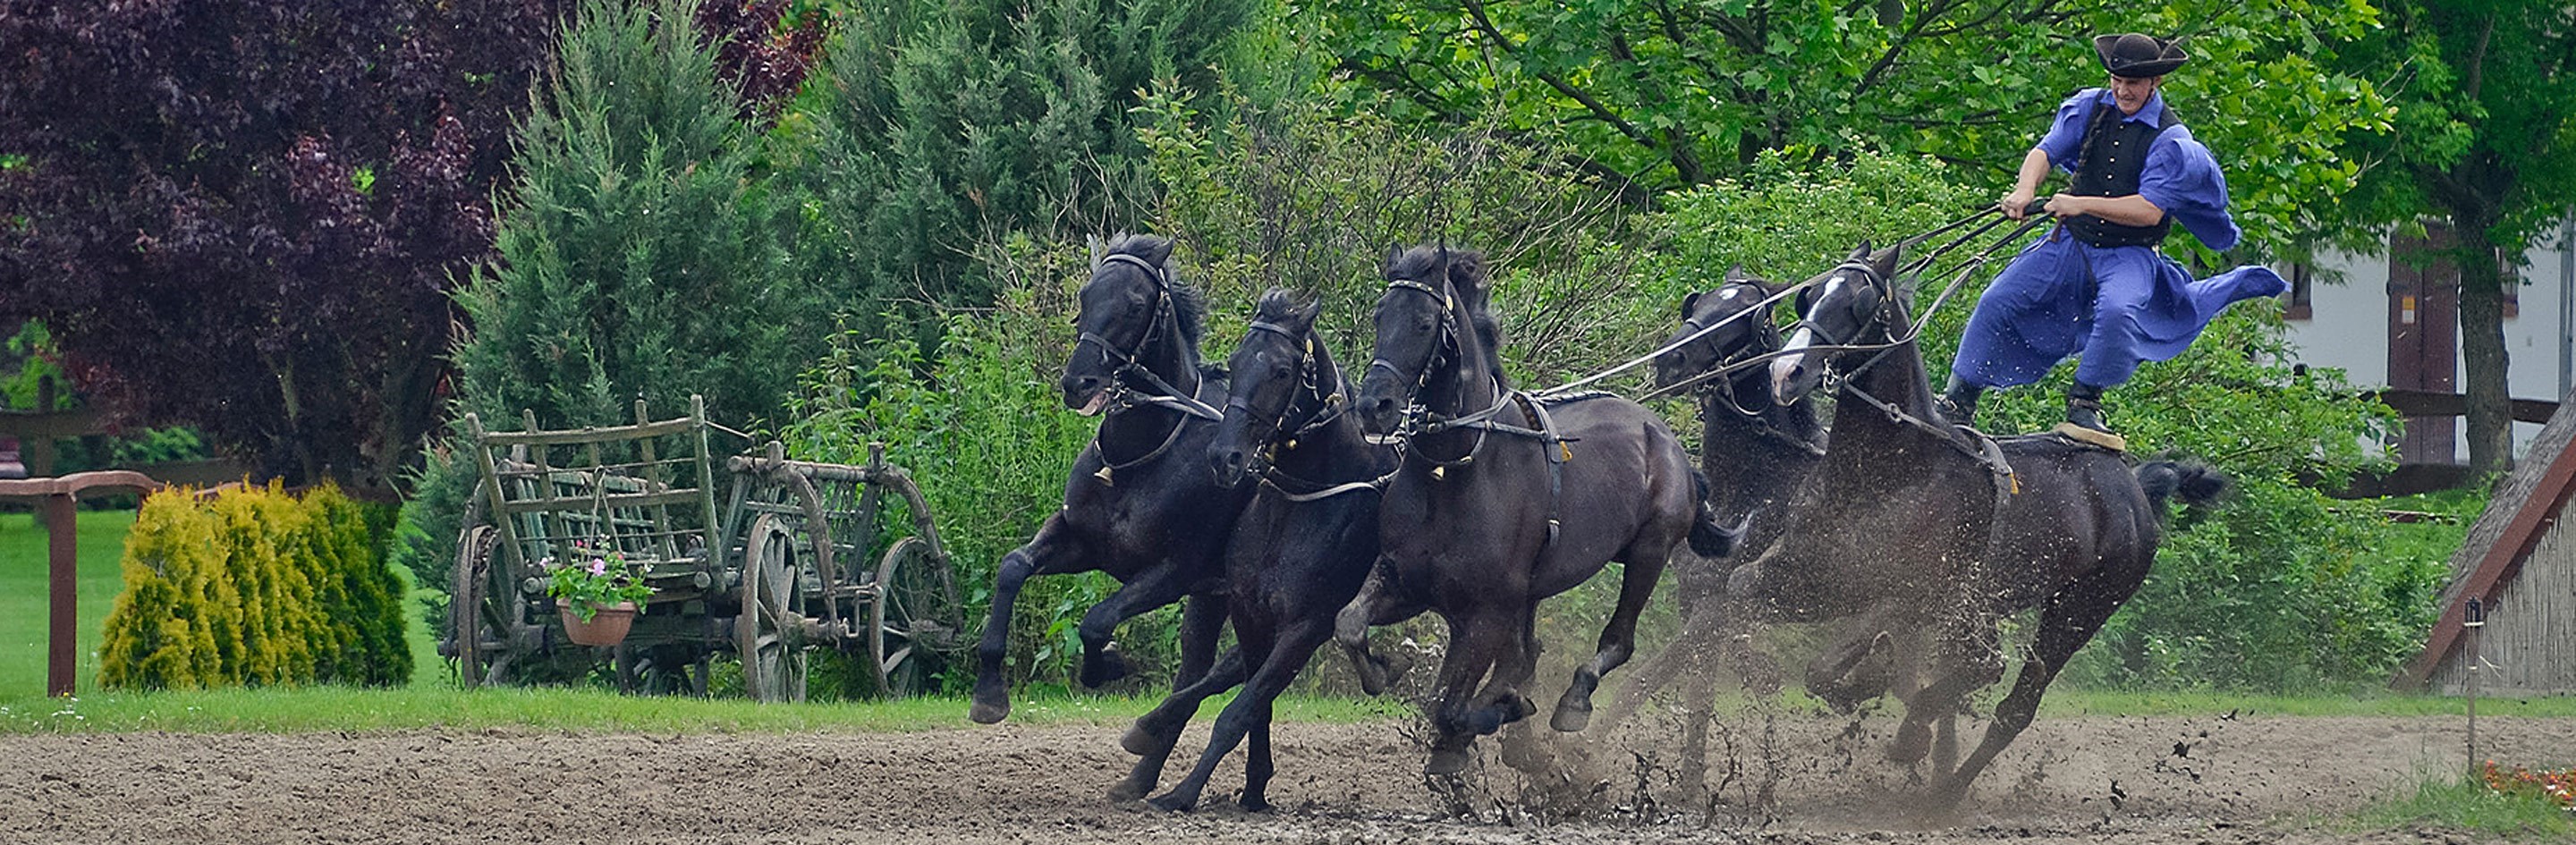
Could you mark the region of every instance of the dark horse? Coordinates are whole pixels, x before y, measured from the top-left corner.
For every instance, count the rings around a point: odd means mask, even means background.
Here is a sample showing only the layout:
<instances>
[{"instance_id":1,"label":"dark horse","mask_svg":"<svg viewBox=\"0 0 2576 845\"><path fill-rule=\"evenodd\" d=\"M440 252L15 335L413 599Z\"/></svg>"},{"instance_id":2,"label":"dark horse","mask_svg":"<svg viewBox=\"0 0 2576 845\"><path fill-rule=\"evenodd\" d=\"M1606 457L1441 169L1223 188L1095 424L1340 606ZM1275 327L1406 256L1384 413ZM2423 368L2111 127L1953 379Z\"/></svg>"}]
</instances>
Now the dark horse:
<instances>
[{"instance_id":1,"label":"dark horse","mask_svg":"<svg viewBox=\"0 0 2576 845\"><path fill-rule=\"evenodd\" d=\"M1334 616L1358 591L1380 547L1376 480L1396 465L1393 451L1368 443L1350 414L1342 374L1312 329L1320 304L1299 308L1285 291L1272 290L1260 300L1256 318L1228 365L1234 381L1216 437L1204 454L1220 485L1259 489L1240 521L1226 556L1230 621L1239 643L1203 680L1177 691L1135 723L1121 744L1142 758L1111 795L1125 799L1149 792L1187 721L1203 700L1239 682L1246 686L1218 717L1206 749L1187 777L1150 803L1169 811L1193 808L1219 762L1249 735L1251 742L1241 806L1255 811L1267 808L1265 788L1273 772L1269 741L1273 703L1333 632Z\"/></svg>"},{"instance_id":2,"label":"dark horse","mask_svg":"<svg viewBox=\"0 0 2576 845\"><path fill-rule=\"evenodd\" d=\"M1103 571L1123 582L1121 588L1086 613L1078 630L1085 647L1080 680L1096 687L1128 673L1110 637L1120 622L1188 596L1181 632L1182 658L1177 686L1206 674L1222 622L1221 555L1250 491L1220 487L1197 460L1217 432L1207 401L1222 401L1227 386L1221 373L1202 369L1197 348L1205 309L1197 292L1174 279L1168 264L1172 241L1154 236L1123 235L1095 253L1091 276L1080 292L1079 337L1060 383L1067 406L1085 414L1108 414L1069 476L1062 509L1049 516L1029 543L1005 555L998 567L991 609L979 647L980 666L969 717L980 723L1000 722L1010 711L1003 666L1013 605L1024 581L1032 575Z\"/></svg>"},{"instance_id":3,"label":"dark horse","mask_svg":"<svg viewBox=\"0 0 2576 845\"><path fill-rule=\"evenodd\" d=\"M1709 503L1720 522L1748 526L1732 558L1677 563L1673 588L1682 619L1678 635L1631 674L1605 715L1613 723L1679 678L1689 684L1679 692L1691 711L1687 740L1692 750L1704 742L1715 686L1712 659L1723 652L1721 614L1730 568L1726 562L1760 555L1784 532L1790 499L1821 457L1825 435L1811 404L1774 402L1768 372L1754 359L1780 349L1784 341L1772 320L1774 289L1735 268L1718 289L1686 295L1681 305L1681 326L1664 345L1674 347L1654 360L1658 393L1688 389L1695 397L1703 427L1701 469L1709 481ZM1685 748L1685 760L1700 756Z\"/></svg>"},{"instance_id":4,"label":"dark horse","mask_svg":"<svg viewBox=\"0 0 2576 845\"><path fill-rule=\"evenodd\" d=\"M2139 586L2153 563L2169 496L2202 505L2216 498L2225 480L2206 468L2158 460L2134 468L2125 454L2046 434L1995 440L1948 423L1937 412L1902 297L1889 283L1898 250L1871 252L1866 245L1800 295L1802 321L1770 368L1776 400L1794 402L1815 388L1828 365L1843 376L1822 465L1790 509L1786 536L1732 576L1729 614L1775 619L1874 618L1921 651L1909 662L1922 670L1921 685L1897 690L1906 710L1887 757L1910 764L1930 753L1935 719L1945 727L1930 796L1938 806L1956 802L1990 760L2030 724L2047 683ZM1977 747L1953 769L1947 723L1971 692L1999 680L2005 663L1997 629L2003 617L2035 607L2040 615L2030 655ZM1891 639L1864 631L1850 652L1880 649ZM1883 671L1872 682L1883 687L1846 692L1873 696L1891 680Z\"/></svg>"},{"instance_id":5,"label":"dark horse","mask_svg":"<svg viewBox=\"0 0 2576 845\"><path fill-rule=\"evenodd\" d=\"M1481 255L1438 247L1418 247L1391 255L1376 312L1376 353L1354 408L1373 435L1406 431L1403 460L1384 491L1380 514L1381 554L1358 598L1337 616L1337 639L1349 648L1364 645L1366 628L1432 608L1447 621L1449 641L1439 674L1429 774L1451 774L1464 768L1471 740L1536 712L1520 689L1533 676L1538 649L1534 629L1537 601L1579 585L1614 559L1624 563L1619 601L1591 660L1579 669L1551 719L1557 730L1580 730L1591 718L1591 696L1603 675L1631 657L1635 624L1673 550L1688 538L1707 555L1723 554L1734 536L1701 515L1702 481L1660 416L1633 402L1602 396L1551 405L1510 389L1501 374L1498 327L1489 310L1490 285ZM1375 668L1361 659L1363 676Z\"/></svg>"}]
</instances>

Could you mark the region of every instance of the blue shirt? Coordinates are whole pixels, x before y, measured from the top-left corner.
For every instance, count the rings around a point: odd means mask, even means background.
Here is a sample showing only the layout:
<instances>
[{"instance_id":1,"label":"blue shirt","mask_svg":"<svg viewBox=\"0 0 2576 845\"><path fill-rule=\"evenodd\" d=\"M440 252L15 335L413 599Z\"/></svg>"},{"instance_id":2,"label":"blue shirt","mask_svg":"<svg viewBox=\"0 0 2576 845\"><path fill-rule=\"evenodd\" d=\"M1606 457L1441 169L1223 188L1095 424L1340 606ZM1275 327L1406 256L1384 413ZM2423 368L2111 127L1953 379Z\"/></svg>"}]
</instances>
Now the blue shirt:
<instances>
[{"instance_id":1,"label":"blue shirt","mask_svg":"<svg viewBox=\"0 0 2576 845\"><path fill-rule=\"evenodd\" d=\"M2232 248L2241 238L2241 231L2227 211L2229 193L2214 156L2190 134L2187 126L2176 125L2163 132L2151 143L2140 177L2139 195L2164 212L2212 251ZM2063 101L2047 134L2036 145L2057 169L2070 171L2081 148L2082 136L2097 108L2118 108L2108 88L2090 88L2078 92ZM2135 114L2122 117L2124 121L2157 121L2164 115L2166 107L2159 91Z\"/></svg>"}]
</instances>

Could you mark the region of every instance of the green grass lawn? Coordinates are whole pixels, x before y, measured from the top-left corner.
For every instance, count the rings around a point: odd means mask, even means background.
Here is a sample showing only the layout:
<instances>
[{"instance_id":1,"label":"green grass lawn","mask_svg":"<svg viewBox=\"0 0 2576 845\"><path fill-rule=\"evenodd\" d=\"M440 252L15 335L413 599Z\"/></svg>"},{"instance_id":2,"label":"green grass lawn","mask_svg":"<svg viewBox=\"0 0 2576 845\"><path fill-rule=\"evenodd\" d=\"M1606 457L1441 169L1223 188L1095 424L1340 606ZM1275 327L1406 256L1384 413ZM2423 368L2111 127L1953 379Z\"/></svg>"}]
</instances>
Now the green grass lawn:
<instances>
[{"instance_id":1,"label":"green grass lawn","mask_svg":"<svg viewBox=\"0 0 2576 845\"><path fill-rule=\"evenodd\" d=\"M0 699L42 696L46 680L48 644L48 536L29 513L0 513ZM119 561L124 537L134 520L133 510L81 511L77 513L78 611L79 633L77 687L84 694L93 689L98 672L97 655L105 619L122 587Z\"/></svg>"}]
</instances>

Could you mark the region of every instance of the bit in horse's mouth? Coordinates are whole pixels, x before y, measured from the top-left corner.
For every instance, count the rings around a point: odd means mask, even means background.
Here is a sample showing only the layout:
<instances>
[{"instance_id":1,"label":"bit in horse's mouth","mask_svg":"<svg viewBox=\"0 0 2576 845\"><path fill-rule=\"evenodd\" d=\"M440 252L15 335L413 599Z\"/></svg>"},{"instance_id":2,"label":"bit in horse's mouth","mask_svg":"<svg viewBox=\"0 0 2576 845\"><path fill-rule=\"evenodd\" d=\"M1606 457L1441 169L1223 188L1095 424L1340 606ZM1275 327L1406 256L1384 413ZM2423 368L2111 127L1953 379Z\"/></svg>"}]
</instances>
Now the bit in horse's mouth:
<instances>
[{"instance_id":1,"label":"bit in horse's mouth","mask_svg":"<svg viewBox=\"0 0 2576 845\"><path fill-rule=\"evenodd\" d=\"M1109 403L1109 392L1105 389L1093 393L1090 398L1079 408L1075 410L1082 416L1095 416L1101 413Z\"/></svg>"}]
</instances>

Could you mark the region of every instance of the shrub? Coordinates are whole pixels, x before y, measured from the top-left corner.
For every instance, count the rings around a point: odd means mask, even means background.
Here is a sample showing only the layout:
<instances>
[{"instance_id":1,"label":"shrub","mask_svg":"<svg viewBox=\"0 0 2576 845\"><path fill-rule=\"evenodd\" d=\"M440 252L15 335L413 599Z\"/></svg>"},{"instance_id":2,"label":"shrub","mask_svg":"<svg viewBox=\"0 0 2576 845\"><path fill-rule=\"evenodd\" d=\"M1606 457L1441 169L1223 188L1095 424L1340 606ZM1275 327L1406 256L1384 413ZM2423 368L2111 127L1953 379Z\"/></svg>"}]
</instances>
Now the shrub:
<instances>
[{"instance_id":1,"label":"shrub","mask_svg":"<svg viewBox=\"0 0 2576 845\"><path fill-rule=\"evenodd\" d=\"M167 491L148 496L128 537L123 567L126 585L106 623L100 684L112 688L176 689L325 682L390 685L408 681L411 665L398 603L399 583L383 561L382 546L364 509L328 486L299 500L273 486L263 489L227 490L206 499L187 491Z\"/></svg>"}]
</instances>

